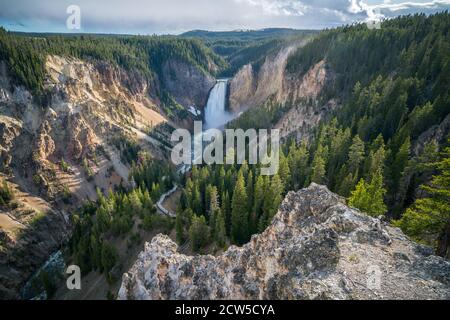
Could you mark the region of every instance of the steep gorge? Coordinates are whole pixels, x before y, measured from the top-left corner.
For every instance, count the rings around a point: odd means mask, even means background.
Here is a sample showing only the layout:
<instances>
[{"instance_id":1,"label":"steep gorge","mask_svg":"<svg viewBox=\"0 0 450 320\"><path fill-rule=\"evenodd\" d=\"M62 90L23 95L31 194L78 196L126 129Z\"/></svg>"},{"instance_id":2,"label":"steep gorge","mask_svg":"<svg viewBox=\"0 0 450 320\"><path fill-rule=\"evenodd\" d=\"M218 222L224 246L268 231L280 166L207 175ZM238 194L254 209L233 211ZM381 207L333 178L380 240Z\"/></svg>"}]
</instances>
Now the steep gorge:
<instances>
[{"instance_id":1,"label":"steep gorge","mask_svg":"<svg viewBox=\"0 0 450 320\"><path fill-rule=\"evenodd\" d=\"M22 86L14 85L5 62L0 63L0 154L2 178L17 190L13 208L5 207L0 210L1 241L0 260L0 298L18 297L18 290L27 278L56 250L67 240L71 229L71 211L89 200L97 199L96 189L106 192L119 186L127 187L130 164L123 155L129 145L135 145L151 158L164 159L167 155L166 146L148 134L166 122L172 126L189 126L189 117L177 120L166 116L157 93L163 88L184 108L194 105L201 107L214 83L212 76L192 65L176 60L169 60L162 68L163 79L156 79L150 82L139 74L102 61L89 62L71 57L48 56L46 62L46 74L47 106L38 104L31 93Z\"/></svg>"},{"instance_id":2,"label":"steep gorge","mask_svg":"<svg viewBox=\"0 0 450 320\"><path fill-rule=\"evenodd\" d=\"M392 158L378 160L390 193L381 202L409 205L420 184L429 181L430 172L415 180L413 163L431 142L442 143L449 131L449 117L446 113L439 122L426 113L435 110L445 113L445 96L422 106L431 93L440 90L437 73L432 75L437 83L421 97L415 95L414 88L431 86L417 78L395 79L388 73L382 83L376 79L363 90L359 100L352 101L331 90L345 83L347 95L353 88L352 75L369 78L382 69L366 70L347 64L353 73L339 72L336 62L353 43L360 36L324 38L339 47L337 57L312 45L313 58L304 63L301 49L310 42L294 42L260 61L246 65L229 81L229 110L225 109L226 83L215 80L210 72L219 68L210 60L203 64L168 56L150 62L158 68L150 77L107 61L87 60L67 56L49 55L45 61L45 103L39 105L31 92L14 82L5 63L0 63L0 154L2 178L15 190L16 198L12 205L0 207L0 298L16 298L20 287L51 253L62 245L71 233L71 212L88 199L97 199L97 189L104 193L109 189L131 186L127 177L132 162L144 159L166 159L170 145L165 139L169 132L160 133L164 128L191 127L193 119L200 119L196 111L206 105L208 94L218 88L216 106L227 115L229 111L253 121L253 126L280 128L282 138L293 137L298 142L316 135L307 148L288 160L289 175L284 167L283 183L289 185L286 191L309 185L312 180L341 193L344 178L351 177L349 193L361 178L370 179L375 138L381 131L389 133L379 147ZM414 243L382 218L372 218L345 205L344 199L313 183L309 188L289 193L269 228L241 248L232 246L221 256L188 256L180 254L175 243L166 236L159 235L146 245L135 265L124 276L119 299L203 299L252 298L321 299L432 298L449 299L449 262L432 255L432 249ZM354 172L347 171L352 142L359 134L364 141ZM381 287L370 291L366 282L370 266L377 266L383 275ZM408 146L403 167L395 166L400 145L411 140ZM339 107L349 123L327 122ZM396 189L392 188L395 168L401 174ZM377 120L390 116L392 123ZM268 113L262 122L257 115ZM296 60L289 66L289 59L295 55ZM145 237L134 249L139 251ZM204 118L216 120L207 113Z\"/></svg>"}]
</instances>

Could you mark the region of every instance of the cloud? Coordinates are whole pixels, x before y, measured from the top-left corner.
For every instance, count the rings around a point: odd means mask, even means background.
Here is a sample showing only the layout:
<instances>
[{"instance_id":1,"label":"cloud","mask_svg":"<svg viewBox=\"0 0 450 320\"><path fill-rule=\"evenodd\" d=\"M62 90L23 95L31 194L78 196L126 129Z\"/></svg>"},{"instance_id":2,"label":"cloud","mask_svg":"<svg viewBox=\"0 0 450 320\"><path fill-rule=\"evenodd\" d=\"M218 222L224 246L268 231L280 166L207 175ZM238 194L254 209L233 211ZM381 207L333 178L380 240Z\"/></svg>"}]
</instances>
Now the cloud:
<instances>
[{"instance_id":1,"label":"cloud","mask_svg":"<svg viewBox=\"0 0 450 320\"><path fill-rule=\"evenodd\" d=\"M450 0L292 0L127 0L123 1L115 0L42 0L38 1L18 0L0 0L0 24L9 29L23 31L35 31L68 32L65 28L67 19L66 8L73 3L81 7L81 32L124 33L138 33L142 34L161 33L175 33L195 29L221 30L244 29L255 29L269 27L287 27L303 29L316 29L369 20L392 17L402 14L421 12L430 13L450 8Z\"/></svg>"},{"instance_id":2,"label":"cloud","mask_svg":"<svg viewBox=\"0 0 450 320\"><path fill-rule=\"evenodd\" d=\"M305 9L305 5L301 1L291 0L235 0L235 2L240 3L246 3L254 7L260 7L265 15L284 16L304 16L303 10Z\"/></svg>"},{"instance_id":3,"label":"cloud","mask_svg":"<svg viewBox=\"0 0 450 320\"><path fill-rule=\"evenodd\" d=\"M422 12L429 13L435 12L443 9L447 9L450 5L450 0L415 1L398 1L394 3L390 0L385 0L381 3L369 4L362 0L350 0L349 13L362 14L366 15L365 21L378 21L386 18L390 18L402 14Z\"/></svg>"}]
</instances>

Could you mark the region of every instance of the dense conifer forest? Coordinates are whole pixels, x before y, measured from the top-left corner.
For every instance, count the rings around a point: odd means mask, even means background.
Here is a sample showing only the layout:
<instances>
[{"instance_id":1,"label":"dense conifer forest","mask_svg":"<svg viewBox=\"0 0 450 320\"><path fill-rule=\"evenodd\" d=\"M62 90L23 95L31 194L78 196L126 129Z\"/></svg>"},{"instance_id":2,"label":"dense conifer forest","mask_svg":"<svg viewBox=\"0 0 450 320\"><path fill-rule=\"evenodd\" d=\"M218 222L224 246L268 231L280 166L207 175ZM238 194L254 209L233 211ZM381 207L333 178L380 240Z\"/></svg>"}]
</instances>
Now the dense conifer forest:
<instances>
[{"instance_id":1,"label":"dense conifer forest","mask_svg":"<svg viewBox=\"0 0 450 320\"><path fill-rule=\"evenodd\" d=\"M85 273L94 270L104 273L110 282L118 280L115 270L122 266L117 251L110 239L126 238L130 247L140 242L140 230L155 230L167 233L174 231L179 245L188 244L193 252L206 253L218 252L233 244L242 245L249 241L252 235L264 231L271 221L287 192L300 189L314 183L326 185L333 191L346 198L348 204L375 217L382 216L417 241L433 246L440 255L449 236L450 210L450 137L422 142L423 133L437 127L450 115L450 17L448 11L430 16L419 14L384 21L380 30L369 30L365 23L301 35L314 37L309 43L299 49L288 59L287 72L298 79L320 61L325 60L334 76L317 100L302 103L318 108L333 97L338 103L340 108L317 127L308 139L298 141L293 137L285 138L281 149L279 171L275 176L262 176L258 164L195 166L186 174L177 174L177 168L161 161L149 159L137 160L138 147L129 142L121 159L131 167L129 179L133 187L111 190L106 195L98 189L98 200L88 202L72 215L74 230L68 245L68 255ZM286 40L258 39L248 46L242 43L243 39L216 38L197 32L178 37L166 36L97 36L19 35L0 29L0 60L6 61L16 83L31 90L38 99L45 99L45 57L49 54L71 56L92 61L104 61L141 74L149 81L160 75L163 62L171 56L196 66L206 73L231 75L244 63L255 62ZM228 125L229 128L271 128L297 101L281 105L270 98L266 103L247 112ZM155 205L161 195L172 188L176 183L181 194L175 218L158 215ZM6 206L14 198L6 181L0 185L0 206ZM211 61L218 66L218 70L210 70Z\"/></svg>"},{"instance_id":2,"label":"dense conifer forest","mask_svg":"<svg viewBox=\"0 0 450 320\"><path fill-rule=\"evenodd\" d=\"M436 245L437 232L432 232L433 236L425 237L416 235L423 233L432 225L429 219L441 222L436 228L443 232L449 218L450 209L449 198L445 197L445 205L440 207L442 211L422 211L421 220L414 220L411 207L417 208L416 191L422 184L428 185L431 177L445 177L449 174L442 164L449 156L444 154L449 142L445 137L440 141L429 141L416 152L419 137L432 127L438 125L450 114L450 21L448 11L431 16L421 15L407 16L383 22L380 30L370 30L363 24L324 31L304 47L299 49L288 60L287 70L296 77L303 75L317 62L325 60L335 74L335 81L329 83L319 101L310 102L317 107L330 98L336 98L342 106L331 120L323 123L316 131L311 142L299 148L296 143L287 142L292 151L288 151L287 157L301 159L291 172L293 190L307 186L311 182L325 184L332 190L349 199L350 204L372 215L386 215L390 219L398 219L405 232L426 243ZM249 111L230 124L230 128L258 128L273 125L290 106L277 104L270 100L258 109ZM444 194L447 187L441 184L439 188ZM409 219L403 217L406 209Z\"/></svg>"},{"instance_id":3,"label":"dense conifer forest","mask_svg":"<svg viewBox=\"0 0 450 320\"><path fill-rule=\"evenodd\" d=\"M183 244L189 242L193 251L220 250L231 244L245 244L254 233L262 232L270 222L285 194L290 190L297 190L307 186L312 182L325 185L347 199L349 204L373 216L384 215L418 241L435 246L447 226L449 217L448 176L448 140L427 142L418 154L413 153L412 147L422 133L443 120L449 113L449 65L450 41L448 12L428 17L421 15L404 17L384 22L381 30L369 30L363 25L344 27L323 32L289 59L288 71L299 76L323 58L336 70L336 81L326 88L323 101L332 95L340 99L342 107L332 120L322 123L309 142L286 139L280 154L280 168L278 174L272 177L260 175L260 167L245 164L235 165L194 166L189 174L181 179L182 193L175 224L178 243ZM277 121L290 106L278 105L269 100L265 105L244 115L230 124L229 128L268 128ZM131 197L146 198L146 191L155 202L155 184L148 182L158 178L142 179L142 174L133 173L139 189ZM418 200L415 192L417 189L426 191L426 197ZM169 183L164 190L171 188Z\"/></svg>"},{"instance_id":4,"label":"dense conifer forest","mask_svg":"<svg viewBox=\"0 0 450 320\"><path fill-rule=\"evenodd\" d=\"M44 88L45 72L45 60L47 55L51 54L76 57L87 61L112 63L128 71L134 71L143 76L150 82L156 77L161 75L163 62L171 58L176 58L198 67L206 73L213 73L217 71L211 69L211 64L216 64L219 71L227 66L224 59L215 54L198 39L187 39L170 36L118 36L96 35L81 35L67 36L63 35L19 34L8 32L0 27L0 59L7 62L16 84L23 85L34 93L37 98L45 96ZM167 92L160 92L160 98L167 100Z\"/></svg>"}]
</instances>

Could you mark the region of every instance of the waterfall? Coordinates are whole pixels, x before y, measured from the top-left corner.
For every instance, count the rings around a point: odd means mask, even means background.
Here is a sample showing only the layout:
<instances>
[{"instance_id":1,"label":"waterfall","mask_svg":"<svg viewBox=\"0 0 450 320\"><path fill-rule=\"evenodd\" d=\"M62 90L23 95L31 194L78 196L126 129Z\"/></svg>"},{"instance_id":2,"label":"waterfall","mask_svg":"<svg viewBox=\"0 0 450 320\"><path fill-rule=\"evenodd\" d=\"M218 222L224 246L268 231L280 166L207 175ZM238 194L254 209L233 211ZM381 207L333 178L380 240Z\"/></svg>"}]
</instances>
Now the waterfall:
<instances>
[{"instance_id":1,"label":"waterfall","mask_svg":"<svg viewBox=\"0 0 450 320\"><path fill-rule=\"evenodd\" d=\"M226 101L227 87L228 79L219 79L216 84L211 91L209 97L205 110L204 115L204 129L215 128L221 129L226 123L233 119L232 114L225 110L226 108Z\"/></svg>"},{"instance_id":2,"label":"waterfall","mask_svg":"<svg viewBox=\"0 0 450 320\"><path fill-rule=\"evenodd\" d=\"M226 111L226 107L227 89L228 79L218 79L215 85L211 91L204 112L203 131L214 128L219 129L223 129L224 125L234 118L232 113ZM201 155L195 155L194 149L198 146L202 146L204 144L203 139L203 132L194 136L192 143L192 159L194 163L199 159ZM184 165L177 171L183 173L187 172L192 167L189 165Z\"/></svg>"}]
</instances>

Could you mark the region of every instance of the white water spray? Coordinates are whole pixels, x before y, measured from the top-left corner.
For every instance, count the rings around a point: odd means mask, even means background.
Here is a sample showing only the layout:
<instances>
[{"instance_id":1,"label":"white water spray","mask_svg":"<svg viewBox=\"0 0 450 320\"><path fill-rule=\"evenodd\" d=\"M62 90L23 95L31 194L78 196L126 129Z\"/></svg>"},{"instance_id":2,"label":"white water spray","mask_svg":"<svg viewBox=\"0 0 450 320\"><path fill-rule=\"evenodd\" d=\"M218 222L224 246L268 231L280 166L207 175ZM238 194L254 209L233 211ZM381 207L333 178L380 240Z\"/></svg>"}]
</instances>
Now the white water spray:
<instances>
[{"instance_id":1,"label":"white water spray","mask_svg":"<svg viewBox=\"0 0 450 320\"><path fill-rule=\"evenodd\" d=\"M208 129L213 128L222 129L225 124L233 119L233 114L226 110L226 99L228 79L219 79L216 84L211 91L209 97L205 110L204 117L204 129Z\"/></svg>"},{"instance_id":2,"label":"white water spray","mask_svg":"<svg viewBox=\"0 0 450 320\"><path fill-rule=\"evenodd\" d=\"M226 110L226 105L227 91L228 79L218 79L214 87L210 92L206 107L205 106L204 113L203 130L205 131L209 129L223 129L226 124L234 118L233 114ZM192 159L194 164L202 159L200 155L195 155L195 148L202 150L203 140L203 132L202 132L195 135L192 141ZM190 170L190 166L184 164L179 171L179 172L183 173Z\"/></svg>"}]
</instances>

